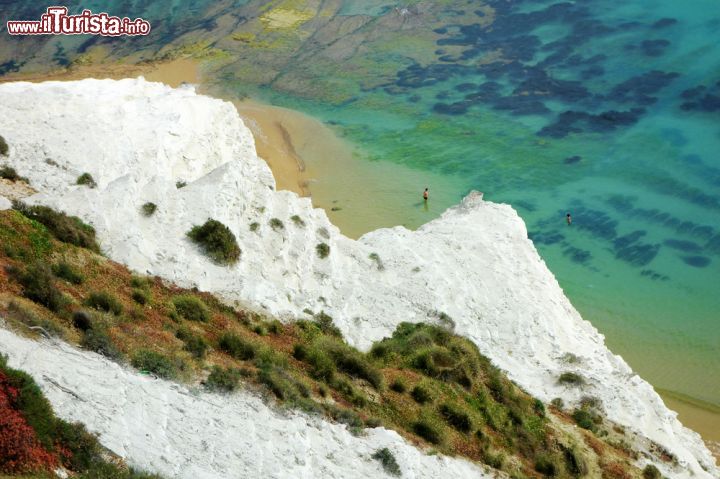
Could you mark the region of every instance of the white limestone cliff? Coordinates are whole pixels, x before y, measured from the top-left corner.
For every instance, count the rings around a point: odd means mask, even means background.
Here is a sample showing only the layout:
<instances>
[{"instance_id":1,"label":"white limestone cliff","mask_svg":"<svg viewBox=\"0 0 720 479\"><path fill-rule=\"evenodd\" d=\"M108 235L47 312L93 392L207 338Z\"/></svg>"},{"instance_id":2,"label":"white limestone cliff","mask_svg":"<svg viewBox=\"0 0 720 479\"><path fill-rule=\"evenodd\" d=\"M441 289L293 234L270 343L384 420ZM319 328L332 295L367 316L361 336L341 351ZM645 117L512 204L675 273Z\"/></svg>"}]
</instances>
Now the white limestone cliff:
<instances>
[{"instance_id":1,"label":"white limestone cliff","mask_svg":"<svg viewBox=\"0 0 720 479\"><path fill-rule=\"evenodd\" d=\"M350 343L362 348L391 333L400 321L436 321L442 312L453 320L456 332L471 338L488 357L529 393L546 401L559 396L571 405L587 394L600 399L607 417L641 436L638 446L650 452L653 441L678 458L678 467L663 463L648 452L639 462L652 461L669 477L717 477L718 469L699 435L682 426L649 384L634 373L621 358L608 351L602 335L576 312L528 238L524 223L510 206L485 202L477 192L415 232L399 227L372 232L355 241L341 235L322 210L312 208L310 200L276 189L270 169L255 153L253 138L231 104L195 94L191 88L175 89L139 80L84 80L76 82L12 83L0 85L0 131L10 146L8 162L40 192L26 200L76 214L96 227L104 253L138 271L158 275L184 286L193 286L289 320L305 316L302 310L324 311L332 317ZM187 230L211 217L233 230L242 249L242 259L233 267L214 266L186 237ZM560 373L575 370L587 380L583 388L569 388L558 383ZM99 185L93 189L75 184L77 176L88 171ZM158 211L149 218L140 214L140 206L148 201L158 204ZM330 245L330 257L321 260L314 250L320 241ZM276 231L268 224L271 217L280 219L285 227ZM289 217L299 215L306 225L297 227ZM563 360L569 352L580 358L571 364ZM368 257L376 252L384 267ZM261 225L254 233L248 226L255 221ZM176 188L177 181L188 182L185 188Z\"/></svg>"}]
</instances>

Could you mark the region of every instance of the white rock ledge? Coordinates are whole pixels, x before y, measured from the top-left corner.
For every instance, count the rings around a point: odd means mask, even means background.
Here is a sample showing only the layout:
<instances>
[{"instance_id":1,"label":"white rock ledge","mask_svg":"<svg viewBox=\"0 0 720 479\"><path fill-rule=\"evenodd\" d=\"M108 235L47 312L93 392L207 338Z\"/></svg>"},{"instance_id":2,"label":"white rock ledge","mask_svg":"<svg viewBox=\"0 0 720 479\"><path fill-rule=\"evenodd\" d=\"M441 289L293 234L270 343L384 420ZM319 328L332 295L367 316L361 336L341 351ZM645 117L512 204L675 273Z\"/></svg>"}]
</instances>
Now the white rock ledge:
<instances>
[{"instance_id":1,"label":"white rock ledge","mask_svg":"<svg viewBox=\"0 0 720 479\"><path fill-rule=\"evenodd\" d=\"M656 459L651 459L668 477L718 477L718 469L699 435L683 427L649 384L633 373L623 360L606 349L603 336L574 309L529 240L524 223L510 206L485 202L479 194L473 194L435 220L412 232L402 227L374 231L356 241L343 237L321 209L313 209L310 200L285 191L276 191L271 171L255 152L253 138L230 103L195 94L191 88L172 90L164 85L137 80L84 80L75 82L9 83L0 85L0 131L10 146L9 163L40 192L27 200L76 214L96 227L104 252L111 258L141 272L156 274L186 286L192 286L265 310L286 319L302 317L304 308L331 314L349 342L362 348L391 333L400 321L431 321L442 311L454 320L457 332L467 336L517 383L545 402L560 396L570 405L586 394L600 398L608 418L665 447L678 458L679 466L672 469ZM185 238L187 230L211 217L225 223L236 235L243 252L240 262L230 269L213 265ZM572 369L584 376L588 384L581 389L559 386L558 375ZM99 185L94 189L74 185L82 172L90 172ZM147 200L158 204L158 211L148 219L138 211ZM329 258L320 260L314 250L319 242L331 245ZM267 222L276 216L285 223L284 231L272 231ZM574 353L581 361L570 366L561 360L566 353ZM385 268L381 271L368 255L378 253ZM289 218L297 213L307 226L296 227ZM251 233L249 224L258 221L262 227ZM184 189L175 188L178 180L189 182Z\"/></svg>"}]
</instances>

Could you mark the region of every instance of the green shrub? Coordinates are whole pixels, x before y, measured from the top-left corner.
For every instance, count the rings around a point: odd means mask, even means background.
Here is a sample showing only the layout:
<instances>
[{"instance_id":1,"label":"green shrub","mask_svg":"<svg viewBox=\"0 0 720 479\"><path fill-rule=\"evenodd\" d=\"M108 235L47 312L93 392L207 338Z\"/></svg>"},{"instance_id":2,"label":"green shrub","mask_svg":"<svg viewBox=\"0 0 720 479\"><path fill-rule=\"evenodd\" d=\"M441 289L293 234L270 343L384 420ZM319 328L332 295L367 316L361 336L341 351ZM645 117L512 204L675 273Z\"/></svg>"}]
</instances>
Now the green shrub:
<instances>
[{"instance_id":1,"label":"green shrub","mask_svg":"<svg viewBox=\"0 0 720 479\"><path fill-rule=\"evenodd\" d=\"M330 253L330 246L325 243L320 243L316 245L316 251L319 258L324 259L328 257Z\"/></svg>"},{"instance_id":2,"label":"green shrub","mask_svg":"<svg viewBox=\"0 0 720 479\"><path fill-rule=\"evenodd\" d=\"M336 371L336 366L334 361L324 352L313 348L307 355L305 361L311 366L310 373L315 378L327 382L331 382L334 378Z\"/></svg>"},{"instance_id":3,"label":"green shrub","mask_svg":"<svg viewBox=\"0 0 720 479\"><path fill-rule=\"evenodd\" d=\"M146 289L150 288L152 282L150 278L141 276L133 275L131 278L131 285L133 288Z\"/></svg>"},{"instance_id":4,"label":"green shrub","mask_svg":"<svg viewBox=\"0 0 720 479\"><path fill-rule=\"evenodd\" d=\"M147 202L142 205L141 209L144 216L149 217L153 215L156 211L158 206L154 203L150 202Z\"/></svg>"},{"instance_id":5,"label":"green shrub","mask_svg":"<svg viewBox=\"0 0 720 479\"><path fill-rule=\"evenodd\" d=\"M214 365L210 374L205 382L206 387L213 390L225 392L232 392L237 388L241 377L239 370L232 368L224 369Z\"/></svg>"},{"instance_id":6,"label":"green shrub","mask_svg":"<svg viewBox=\"0 0 720 479\"><path fill-rule=\"evenodd\" d=\"M120 359L122 355L114 344L105 328L95 325L87 330L84 335L81 342L81 346L87 349L95 352L114 360Z\"/></svg>"},{"instance_id":7,"label":"green shrub","mask_svg":"<svg viewBox=\"0 0 720 479\"><path fill-rule=\"evenodd\" d=\"M369 259L370 259L376 263L377 269L381 271L385 269L384 265L380 257L377 253L372 253L369 255Z\"/></svg>"},{"instance_id":8,"label":"green shrub","mask_svg":"<svg viewBox=\"0 0 720 479\"><path fill-rule=\"evenodd\" d=\"M560 384L567 384L576 386L584 384L584 379L579 374L572 372L565 372L560 375L559 380Z\"/></svg>"},{"instance_id":9,"label":"green shrub","mask_svg":"<svg viewBox=\"0 0 720 479\"><path fill-rule=\"evenodd\" d=\"M72 319L73 321L73 326L81 331L85 332L89 330L93 327L94 320L91 313L83 311L77 311L73 313Z\"/></svg>"},{"instance_id":10,"label":"green shrub","mask_svg":"<svg viewBox=\"0 0 720 479\"><path fill-rule=\"evenodd\" d=\"M114 314L115 315L120 315L123 310L123 306L114 295L106 291L99 292L94 292L90 293L89 297L85 300L84 304L97 310Z\"/></svg>"},{"instance_id":11,"label":"green shrub","mask_svg":"<svg viewBox=\"0 0 720 479\"><path fill-rule=\"evenodd\" d=\"M5 156L7 156L9 149L9 147L4 137L0 136L0 155Z\"/></svg>"},{"instance_id":12,"label":"green shrub","mask_svg":"<svg viewBox=\"0 0 720 479\"><path fill-rule=\"evenodd\" d=\"M180 180L176 182L176 187L177 189L181 189L187 186L187 182L183 180Z\"/></svg>"},{"instance_id":13,"label":"green shrub","mask_svg":"<svg viewBox=\"0 0 720 479\"><path fill-rule=\"evenodd\" d=\"M260 336L265 336L267 335L267 331L264 326L260 324L256 324L252 329L254 333Z\"/></svg>"},{"instance_id":14,"label":"green shrub","mask_svg":"<svg viewBox=\"0 0 720 479\"><path fill-rule=\"evenodd\" d=\"M235 358L241 360L251 360L255 358L258 352L258 348L255 344L245 340L239 336L232 333L224 333L219 340L219 348L226 353Z\"/></svg>"},{"instance_id":15,"label":"green shrub","mask_svg":"<svg viewBox=\"0 0 720 479\"><path fill-rule=\"evenodd\" d=\"M67 281L72 284L79 285L83 283L85 279L84 276L69 264L65 262L61 262L52 267L54 275L58 277Z\"/></svg>"},{"instance_id":16,"label":"green shrub","mask_svg":"<svg viewBox=\"0 0 720 479\"><path fill-rule=\"evenodd\" d=\"M542 454L536 457L534 466L536 471L544 475L554 477L559 470L558 466L554 462L553 458L546 454Z\"/></svg>"},{"instance_id":17,"label":"green shrub","mask_svg":"<svg viewBox=\"0 0 720 479\"><path fill-rule=\"evenodd\" d=\"M260 225L258 222L254 222L250 224L249 228L251 232L255 232L259 229Z\"/></svg>"},{"instance_id":18,"label":"green shrub","mask_svg":"<svg viewBox=\"0 0 720 479\"><path fill-rule=\"evenodd\" d=\"M282 230L284 229L284 225L282 221L280 219L276 218L272 218L269 222L269 224L273 230L278 231Z\"/></svg>"},{"instance_id":19,"label":"green shrub","mask_svg":"<svg viewBox=\"0 0 720 479\"><path fill-rule=\"evenodd\" d=\"M378 460L382 465L384 470L389 474L395 476L401 476L401 470L392 452L387 448L383 448L377 450L372 456L372 458Z\"/></svg>"},{"instance_id":20,"label":"green shrub","mask_svg":"<svg viewBox=\"0 0 720 479\"><path fill-rule=\"evenodd\" d=\"M195 226L186 234L190 239L201 247L205 253L214 261L219 264L227 265L236 263L239 259L241 255L241 250L234 235L229 228L220 222L213 219L209 219L201 226Z\"/></svg>"},{"instance_id":21,"label":"green shrub","mask_svg":"<svg viewBox=\"0 0 720 479\"><path fill-rule=\"evenodd\" d=\"M95 230L90 226L82 222L79 218L55 211L50 208L43 206L28 206L20 202L15 201L12 207L28 218L37 221L46 227L54 237L63 242L91 250L98 253L100 250L95 238Z\"/></svg>"},{"instance_id":22,"label":"green shrub","mask_svg":"<svg viewBox=\"0 0 720 479\"><path fill-rule=\"evenodd\" d=\"M86 172L82 174L77 178L76 183L78 185L88 186L90 188L95 188L97 185L93 177L88 173Z\"/></svg>"},{"instance_id":23,"label":"green shrub","mask_svg":"<svg viewBox=\"0 0 720 479\"><path fill-rule=\"evenodd\" d=\"M172 299L172 303L180 316L190 321L205 322L209 322L211 318L211 313L207 306L200 298L189 295L183 295L181 296L177 296Z\"/></svg>"},{"instance_id":24,"label":"green shrub","mask_svg":"<svg viewBox=\"0 0 720 479\"><path fill-rule=\"evenodd\" d=\"M0 178L2 178L14 182L19 181L23 181L29 183L28 179L19 175L14 168L7 165L3 165L5 166L0 167Z\"/></svg>"},{"instance_id":25,"label":"green shrub","mask_svg":"<svg viewBox=\"0 0 720 479\"><path fill-rule=\"evenodd\" d=\"M558 409L562 410L564 407L564 402L562 398L556 397L558 398L554 398L551 402L551 405Z\"/></svg>"},{"instance_id":26,"label":"green shrub","mask_svg":"<svg viewBox=\"0 0 720 479\"><path fill-rule=\"evenodd\" d=\"M383 378L382 374L368 359L364 354L336 340L327 338L319 340L314 344L314 348L328 356L334 363L337 369L351 376L367 380L376 390L381 390L383 386Z\"/></svg>"},{"instance_id":27,"label":"green shrub","mask_svg":"<svg viewBox=\"0 0 720 479\"><path fill-rule=\"evenodd\" d=\"M176 363L162 354L149 350L139 350L132 358L131 362L134 367L142 371L146 371L154 374L161 378L170 379L176 378L178 374L178 367Z\"/></svg>"},{"instance_id":28,"label":"green shrub","mask_svg":"<svg viewBox=\"0 0 720 479\"><path fill-rule=\"evenodd\" d=\"M194 334L189 329L182 328L176 332L176 337L185 343L183 349L191 353L195 358L200 359L204 358L209 346L206 340L201 336Z\"/></svg>"},{"instance_id":29,"label":"green shrub","mask_svg":"<svg viewBox=\"0 0 720 479\"><path fill-rule=\"evenodd\" d=\"M421 385L416 385L411 391L411 396L416 402L420 404L424 404L432 401L433 399L432 395L429 389Z\"/></svg>"},{"instance_id":30,"label":"green shrub","mask_svg":"<svg viewBox=\"0 0 720 479\"><path fill-rule=\"evenodd\" d=\"M282 323L278 320L272 320L268 325L268 332L272 334L277 335L282 333L283 329Z\"/></svg>"},{"instance_id":31,"label":"green shrub","mask_svg":"<svg viewBox=\"0 0 720 479\"><path fill-rule=\"evenodd\" d=\"M596 430L596 426L594 422L592 414L589 412L581 409L577 409L573 412L572 416L579 427L595 432Z\"/></svg>"},{"instance_id":32,"label":"green shrub","mask_svg":"<svg viewBox=\"0 0 720 479\"><path fill-rule=\"evenodd\" d=\"M428 418L422 418L413 423L412 428L413 432L430 443L435 444L441 444L443 440L443 436L442 429L433 421Z\"/></svg>"},{"instance_id":33,"label":"green shrub","mask_svg":"<svg viewBox=\"0 0 720 479\"><path fill-rule=\"evenodd\" d=\"M657 467L651 464L647 464L649 465L646 465L642 472L642 475L644 479L659 479L661 478L661 474Z\"/></svg>"},{"instance_id":34,"label":"green shrub","mask_svg":"<svg viewBox=\"0 0 720 479\"><path fill-rule=\"evenodd\" d=\"M141 305L146 305L150 300L150 293L145 290L136 288L132 290L131 296L133 300L137 303Z\"/></svg>"},{"instance_id":35,"label":"green shrub","mask_svg":"<svg viewBox=\"0 0 720 479\"><path fill-rule=\"evenodd\" d=\"M441 415L450 426L461 432L466 433L470 432L472 426L472 422L468 414L457 407L446 403L439 406L439 411Z\"/></svg>"},{"instance_id":36,"label":"green shrub","mask_svg":"<svg viewBox=\"0 0 720 479\"><path fill-rule=\"evenodd\" d=\"M306 225L306 223L297 215L293 215L291 218L291 219L296 226L301 227L305 227Z\"/></svg>"},{"instance_id":37,"label":"green shrub","mask_svg":"<svg viewBox=\"0 0 720 479\"><path fill-rule=\"evenodd\" d=\"M44 306L54 312L59 312L62 307L66 304L66 300L60 291L55 285L54 277L49 267L41 262L37 262L28 267L23 273L16 273L16 278L23 287L23 295L27 298L35 302Z\"/></svg>"},{"instance_id":38,"label":"green shrub","mask_svg":"<svg viewBox=\"0 0 720 479\"><path fill-rule=\"evenodd\" d=\"M323 311L322 311L314 316L314 322L323 333L332 336L334 336L338 338L342 338L342 332L336 326L332 317L328 315Z\"/></svg>"},{"instance_id":39,"label":"green shrub","mask_svg":"<svg viewBox=\"0 0 720 479\"><path fill-rule=\"evenodd\" d=\"M405 383L401 378L397 378L391 383L390 388L392 390L401 394L406 392L407 388L406 384Z\"/></svg>"}]
</instances>

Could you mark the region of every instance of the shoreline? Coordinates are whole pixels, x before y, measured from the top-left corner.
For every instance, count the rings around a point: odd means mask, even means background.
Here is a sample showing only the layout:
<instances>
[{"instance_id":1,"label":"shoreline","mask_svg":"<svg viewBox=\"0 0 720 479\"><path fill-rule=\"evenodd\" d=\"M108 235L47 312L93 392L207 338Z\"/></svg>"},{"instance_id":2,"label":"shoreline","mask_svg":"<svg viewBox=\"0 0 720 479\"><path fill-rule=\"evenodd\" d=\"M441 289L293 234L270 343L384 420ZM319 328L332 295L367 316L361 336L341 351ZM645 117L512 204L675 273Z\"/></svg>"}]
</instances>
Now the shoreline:
<instances>
[{"instance_id":1,"label":"shoreline","mask_svg":"<svg viewBox=\"0 0 720 479\"><path fill-rule=\"evenodd\" d=\"M400 172L400 167L384 163L372 165L373 171L366 165L359 165L354 161L352 148L329 127L316 119L297 111L265 104L249 99L239 100L223 99L232 101L241 117L251 131L255 140L258 156L268 163L279 189L289 190L306 197L311 196L310 186L320 172L333 172L330 176L337 180L333 185L318 185L319 195L313 201L315 207L324 208L333 222L348 236L358 237L367 224L367 211L373 211L375 223L383 211L370 202L360 203L360 209L366 210L355 217L356 225L348 225L348 217L353 217L355 212L349 213L355 205L342 205L347 213L337 214L332 192L346 188L363 188L353 182L359 175L371 180L373 176ZM167 62L143 65L92 65L42 74L12 75L1 78L0 82L19 81L77 80L84 78L122 78L144 76L147 80L161 82L173 87L186 83L196 84L199 93L211 95L203 84L199 62L187 58ZM678 417L685 426L700 434L716 458L720 460L720 408L671 391L657 390L668 408L678 413ZM412 188L423 179L419 173L406 182ZM387 227L402 223L395 218L387 217ZM434 185L440 180L432 179Z\"/></svg>"}]
</instances>

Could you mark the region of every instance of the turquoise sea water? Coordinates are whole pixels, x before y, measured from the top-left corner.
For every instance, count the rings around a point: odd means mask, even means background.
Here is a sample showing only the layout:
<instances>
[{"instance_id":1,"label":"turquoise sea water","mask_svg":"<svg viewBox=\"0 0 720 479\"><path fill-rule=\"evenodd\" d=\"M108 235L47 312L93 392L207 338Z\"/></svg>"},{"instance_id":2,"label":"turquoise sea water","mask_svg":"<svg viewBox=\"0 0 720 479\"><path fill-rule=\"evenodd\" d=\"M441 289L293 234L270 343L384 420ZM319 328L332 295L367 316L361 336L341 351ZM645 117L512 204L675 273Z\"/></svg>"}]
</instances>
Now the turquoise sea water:
<instances>
[{"instance_id":1,"label":"turquoise sea water","mask_svg":"<svg viewBox=\"0 0 720 479\"><path fill-rule=\"evenodd\" d=\"M432 26L444 35L435 45L446 58L400 70L392 82L361 92L345 102L330 104L266 89L260 94L267 100L302 110L324 119L361 149L360 161L394 162L448 177L452 191L437 193L434 207L437 213L457 200L470 189L481 189L489 200L511 203L524 218L537 247L576 307L604 334L611 349L626 358L638 373L658 386L720 405L720 69L720 5L715 1L654 1L637 2L595 1L564 3L536 1L487 3L498 11L491 28L473 28L463 9L464 28L454 24L452 11L446 14L447 26ZM402 222L414 227L427 220L410 197L383 206L408 219ZM345 2L347 14L388 15L393 2ZM500 60L488 66L477 66L499 48ZM389 178L366 191L389 189L397 178ZM573 226L565 226L565 212L573 213ZM339 203L357 201L338 192ZM421 8L407 14L422 17Z\"/></svg>"},{"instance_id":2,"label":"turquoise sea water","mask_svg":"<svg viewBox=\"0 0 720 479\"><path fill-rule=\"evenodd\" d=\"M539 251L580 313L606 335L609 346L655 386L720 405L720 4L715 0L589 0L579 1L511 0L464 0L422 1L354 0L131 1L92 0L81 5L130 17L143 16L154 24L152 36L136 39L60 38L19 40L0 36L0 73L43 67L48 61L63 65L97 46L130 61L163 57L170 52L207 54L206 77L231 96L248 94L322 118L358 149L356 161L367 169L390 173L363 178L362 197L350 188L332 190L343 210L329 215L349 222L362 211L362 224L369 228L397 224L417 227L459 201L470 189L480 189L489 200L511 203L522 216ZM8 17L35 19L45 7L21 1L5 3ZM428 212L417 199L426 185L433 192ZM321 176L312 188L319 191L339 177ZM567 211L573 215L573 226L564 224ZM408 181L417 182L417 190L408 190ZM72 0L71 9L80 9L80 2Z\"/></svg>"}]
</instances>

